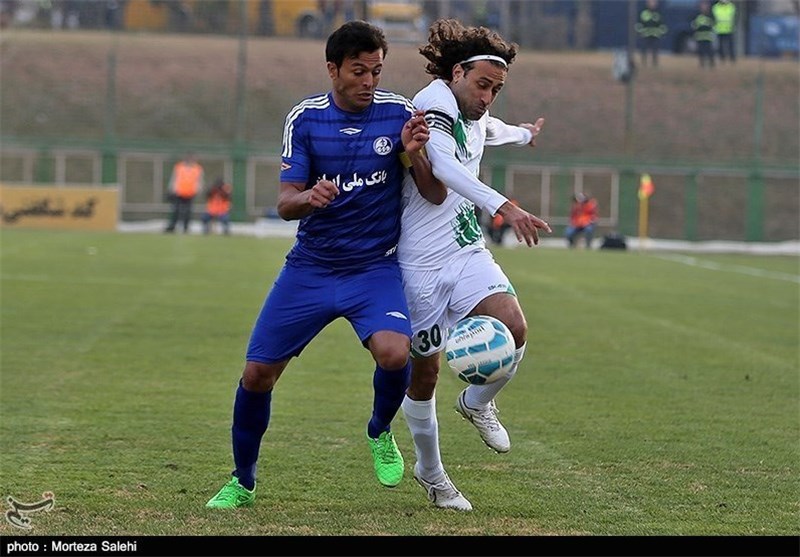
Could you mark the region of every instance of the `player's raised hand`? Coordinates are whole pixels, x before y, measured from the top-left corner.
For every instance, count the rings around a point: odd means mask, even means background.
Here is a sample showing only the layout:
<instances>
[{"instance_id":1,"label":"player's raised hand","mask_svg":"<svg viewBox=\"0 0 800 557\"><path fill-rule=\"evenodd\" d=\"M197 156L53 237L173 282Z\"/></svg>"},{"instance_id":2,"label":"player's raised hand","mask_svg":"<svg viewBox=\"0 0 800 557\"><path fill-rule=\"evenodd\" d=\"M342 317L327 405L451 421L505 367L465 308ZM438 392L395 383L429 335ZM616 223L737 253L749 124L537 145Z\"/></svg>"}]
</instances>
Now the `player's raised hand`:
<instances>
[{"instance_id":1,"label":"player's raised hand","mask_svg":"<svg viewBox=\"0 0 800 557\"><path fill-rule=\"evenodd\" d=\"M405 123L401 132L401 138L404 148L407 153L412 153L419 152L429 139L429 130L428 125L424 117L424 112L418 109L406 123Z\"/></svg>"},{"instance_id":2,"label":"player's raised hand","mask_svg":"<svg viewBox=\"0 0 800 557\"><path fill-rule=\"evenodd\" d=\"M537 146L536 145L536 137L540 134L542 129L545 122L545 118L539 117L534 124L528 123L521 123L520 126L531 131L532 136L531 140L529 144L533 147Z\"/></svg>"},{"instance_id":3,"label":"player's raised hand","mask_svg":"<svg viewBox=\"0 0 800 557\"><path fill-rule=\"evenodd\" d=\"M525 242L530 247L539 243L539 229L548 233L552 232L551 228L548 223L536 216L526 211L509 201L507 201L497 210L498 214L502 215L505 222L512 227L519 242Z\"/></svg>"},{"instance_id":4,"label":"player's raised hand","mask_svg":"<svg viewBox=\"0 0 800 557\"><path fill-rule=\"evenodd\" d=\"M312 188L308 190L308 201L311 206L315 208L321 208L325 207L331 203L339 193L339 190L335 184L329 180L319 180Z\"/></svg>"}]
</instances>

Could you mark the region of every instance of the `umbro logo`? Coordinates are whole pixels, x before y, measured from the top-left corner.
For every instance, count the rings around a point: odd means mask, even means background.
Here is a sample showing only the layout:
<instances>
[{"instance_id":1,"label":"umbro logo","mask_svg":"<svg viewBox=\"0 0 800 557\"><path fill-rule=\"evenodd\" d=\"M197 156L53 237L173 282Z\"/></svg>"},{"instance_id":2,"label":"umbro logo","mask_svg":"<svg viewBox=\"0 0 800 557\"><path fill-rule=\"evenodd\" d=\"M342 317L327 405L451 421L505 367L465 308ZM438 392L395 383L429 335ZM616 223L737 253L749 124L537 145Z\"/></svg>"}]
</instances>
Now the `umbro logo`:
<instances>
[{"instance_id":1,"label":"umbro logo","mask_svg":"<svg viewBox=\"0 0 800 557\"><path fill-rule=\"evenodd\" d=\"M391 311L386 313L386 315L394 317L405 320L409 319L402 313L397 311Z\"/></svg>"},{"instance_id":2,"label":"umbro logo","mask_svg":"<svg viewBox=\"0 0 800 557\"><path fill-rule=\"evenodd\" d=\"M349 127L347 128L343 128L339 130L341 134L342 133L348 135L354 135L359 133L363 130L356 128Z\"/></svg>"}]
</instances>

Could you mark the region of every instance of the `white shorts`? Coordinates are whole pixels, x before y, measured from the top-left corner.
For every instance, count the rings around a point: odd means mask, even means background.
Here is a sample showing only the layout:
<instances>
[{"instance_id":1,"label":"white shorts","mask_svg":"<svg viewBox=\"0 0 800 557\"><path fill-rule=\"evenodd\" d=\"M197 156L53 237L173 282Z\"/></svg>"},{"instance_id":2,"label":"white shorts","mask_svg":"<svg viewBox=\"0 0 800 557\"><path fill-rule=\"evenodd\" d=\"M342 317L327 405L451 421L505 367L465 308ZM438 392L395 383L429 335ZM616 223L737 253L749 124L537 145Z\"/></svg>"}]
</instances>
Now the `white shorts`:
<instances>
[{"instance_id":1,"label":"white shorts","mask_svg":"<svg viewBox=\"0 0 800 557\"><path fill-rule=\"evenodd\" d=\"M443 351L447 340L447 331L460 320L467 316L482 300L493 294L502 293L516 294L509 280L488 249L480 249L460 253L452 258L441 270L403 270L403 284L410 311L412 331L412 356L427 356Z\"/></svg>"}]
</instances>

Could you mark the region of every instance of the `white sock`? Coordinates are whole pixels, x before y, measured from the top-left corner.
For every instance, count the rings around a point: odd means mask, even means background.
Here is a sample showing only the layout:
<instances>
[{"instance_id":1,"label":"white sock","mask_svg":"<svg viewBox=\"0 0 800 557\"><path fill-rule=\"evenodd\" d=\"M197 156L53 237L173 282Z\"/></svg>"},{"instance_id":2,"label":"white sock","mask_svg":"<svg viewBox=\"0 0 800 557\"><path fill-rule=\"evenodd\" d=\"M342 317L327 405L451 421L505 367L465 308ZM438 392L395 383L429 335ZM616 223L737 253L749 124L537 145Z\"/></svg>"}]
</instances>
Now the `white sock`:
<instances>
[{"instance_id":1,"label":"white sock","mask_svg":"<svg viewBox=\"0 0 800 557\"><path fill-rule=\"evenodd\" d=\"M402 403L402 409L414 443L417 460L417 469L426 481L436 482L442 479L444 475L444 470L440 454L438 438L438 423L436 415L435 399L416 401L411 399L406 395Z\"/></svg>"},{"instance_id":2,"label":"white sock","mask_svg":"<svg viewBox=\"0 0 800 557\"><path fill-rule=\"evenodd\" d=\"M524 356L526 343L519 348L515 350L514 364L506 376L491 383L483 385L469 385L466 390L464 397L464 402L469 408L478 409L483 408L491 402L497 395L511 380L516 373L518 369L519 364Z\"/></svg>"}]
</instances>

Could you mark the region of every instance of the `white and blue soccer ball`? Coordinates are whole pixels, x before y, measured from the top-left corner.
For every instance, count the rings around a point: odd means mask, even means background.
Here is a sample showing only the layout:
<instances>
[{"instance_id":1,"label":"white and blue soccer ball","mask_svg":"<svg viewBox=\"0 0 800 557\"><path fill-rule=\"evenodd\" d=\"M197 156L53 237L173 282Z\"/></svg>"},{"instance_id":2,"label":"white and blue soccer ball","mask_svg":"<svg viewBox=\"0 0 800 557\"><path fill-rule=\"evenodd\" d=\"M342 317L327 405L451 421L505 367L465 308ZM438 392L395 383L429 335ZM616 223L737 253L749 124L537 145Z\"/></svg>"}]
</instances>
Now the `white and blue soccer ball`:
<instances>
[{"instance_id":1,"label":"white and blue soccer ball","mask_svg":"<svg viewBox=\"0 0 800 557\"><path fill-rule=\"evenodd\" d=\"M479 385L494 382L507 374L513 365L515 350L515 344L511 331L503 322L491 316L479 315L465 318L457 323L449 330L446 346L446 358L450 367L459 378L467 383Z\"/></svg>"}]
</instances>

